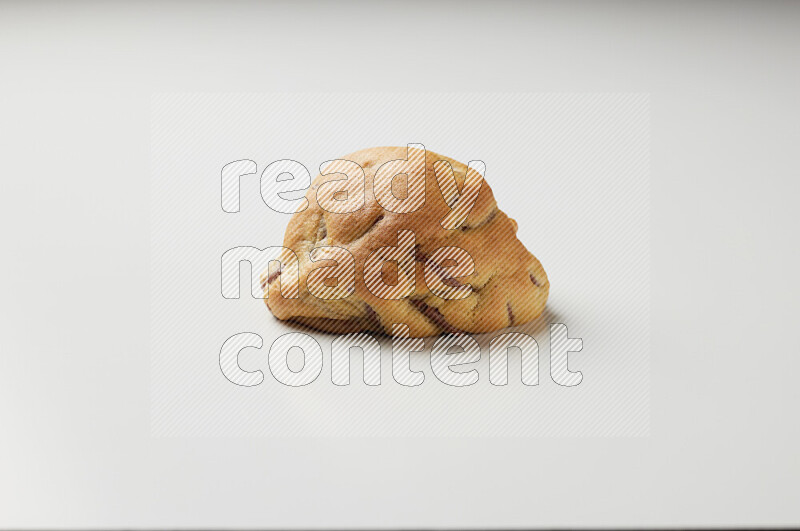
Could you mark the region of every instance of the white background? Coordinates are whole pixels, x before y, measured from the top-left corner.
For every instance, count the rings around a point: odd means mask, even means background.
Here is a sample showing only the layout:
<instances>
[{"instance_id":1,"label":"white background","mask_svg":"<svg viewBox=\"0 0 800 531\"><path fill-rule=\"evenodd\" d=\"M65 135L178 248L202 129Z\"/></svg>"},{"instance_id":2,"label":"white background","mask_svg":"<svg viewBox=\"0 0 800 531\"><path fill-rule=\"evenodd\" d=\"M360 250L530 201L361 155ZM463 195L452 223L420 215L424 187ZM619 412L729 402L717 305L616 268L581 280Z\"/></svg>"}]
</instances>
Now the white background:
<instances>
[{"instance_id":1,"label":"white background","mask_svg":"<svg viewBox=\"0 0 800 531\"><path fill-rule=\"evenodd\" d=\"M798 318L797 173L799 4L689 3L401 4L372 7L367 4L304 6L293 4L22 4L0 4L0 142L4 172L0 217L3 245L0 356L0 527L172 526L241 527L684 525L797 524L800 520L799 394L795 380L800 361L792 337ZM646 92L651 94L652 290L651 415L650 438L474 439L380 439L150 438L149 257L150 94L168 91L322 91L425 91Z\"/></svg>"},{"instance_id":2,"label":"white background","mask_svg":"<svg viewBox=\"0 0 800 531\"><path fill-rule=\"evenodd\" d=\"M160 436L235 435L292 436L645 436L649 434L650 266L649 97L645 94L351 94L158 94L152 106L151 277L152 434ZM486 164L485 178L502 210L519 223L518 238L544 263L551 286L546 313L536 321L511 329L473 336L484 352L479 362L460 370L478 370L476 385L456 389L439 381L432 371L430 355L435 338L428 338L424 352L412 355L411 368L424 374L423 384L413 389L397 384L392 375L391 341L382 341L382 384L378 390L364 385L361 352L352 354L351 385L345 389L331 383L331 335L300 330L273 319L262 299L251 297L249 265L241 265L239 300L221 297L221 254L237 246L281 246L289 216L269 209L260 195L259 176L273 160L295 159L315 173L323 161L346 156L361 146L406 145L411 138L463 162L478 158ZM275 339L292 332L311 333L323 348L323 371L313 383L298 389L277 383L266 360ZM509 386L497 387L489 382L489 341L510 330L532 334L539 344L539 387L522 386L518 352L509 357ZM262 370L267 379L255 389L233 385L220 372L220 348L229 337L244 332L260 334L264 347L242 351L238 361L246 371ZM550 378L550 323L564 323L572 337L583 339L583 349L569 356L569 369L585 373L579 388L563 388ZM220 206L222 166L249 157L259 166L255 174L239 178L240 210L225 213ZM294 349L288 357L296 370L303 366L302 354ZM498 263L508 259L501 250L490 250ZM428 197L441 193L433 186L425 191Z\"/></svg>"}]
</instances>

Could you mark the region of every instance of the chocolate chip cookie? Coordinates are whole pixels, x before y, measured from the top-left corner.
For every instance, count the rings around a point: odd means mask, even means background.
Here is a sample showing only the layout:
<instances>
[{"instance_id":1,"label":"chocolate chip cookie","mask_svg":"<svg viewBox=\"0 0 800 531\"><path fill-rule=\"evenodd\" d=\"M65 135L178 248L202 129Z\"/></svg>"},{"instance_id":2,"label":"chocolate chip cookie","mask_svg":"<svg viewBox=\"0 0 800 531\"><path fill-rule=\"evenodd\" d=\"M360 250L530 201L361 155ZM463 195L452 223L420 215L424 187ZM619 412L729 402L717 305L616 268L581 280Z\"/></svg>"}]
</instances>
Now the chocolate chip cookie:
<instances>
[{"instance_id":1,"label":"chocolate chip cookie","mask_svg":"<svg viewBox=\"0 0 800 531\"><path fill-rule=\"evenodd\" d=\"M281 268L262 275L268 309L279 319L296 322L322 331L341 333L364 331L391 334L394 322L408 325L411 337L422 337L446 333L482 333L528 322L542 314L549 292L549 281L541 264L516 237L517 224L499 209L490 187L483 179L483 164L478 162L467 165L424 149L420 144L406 147L379 147L362 150L325 164L306 194L307 206L290 218L283 245L288 250L283 254ZM286 276L285 271L299 272L298 289L281 290L281 285L297 281ZM298 267L284 267L293 260Z\"/></svg>"}]
</instances>

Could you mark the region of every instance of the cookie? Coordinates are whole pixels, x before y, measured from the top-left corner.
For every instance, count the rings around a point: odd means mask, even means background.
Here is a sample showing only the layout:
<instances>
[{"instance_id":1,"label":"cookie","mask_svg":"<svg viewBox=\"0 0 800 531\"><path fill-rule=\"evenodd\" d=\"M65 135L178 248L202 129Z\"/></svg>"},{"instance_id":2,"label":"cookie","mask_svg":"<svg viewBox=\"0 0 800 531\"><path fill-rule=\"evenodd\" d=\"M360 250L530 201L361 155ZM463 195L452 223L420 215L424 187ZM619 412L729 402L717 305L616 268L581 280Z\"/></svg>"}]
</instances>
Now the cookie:
<instances>
[{"instance_id":1,"label":"cookie","mask_svg":"<svg viewBox=\"0 0 800 531\"><path fill-rule=\"evenodd\" d=\"M517 224L499 209L479 163L467 165L429 151L417 144L406 147L379 147L362 150L323 165L323 174L315 178L306 194L307 206L291 216L282 246L295 254L284 252L280 269L263 272L262 285L266 292L265 302L275 317L327 332L344 333L364 331L391 334L397 330L394 324L405 324L410 337L422 337L448 333L484 333L531 321L543 313L550 286L542 265L516 237Z\"/></svg>"}]
</instances>

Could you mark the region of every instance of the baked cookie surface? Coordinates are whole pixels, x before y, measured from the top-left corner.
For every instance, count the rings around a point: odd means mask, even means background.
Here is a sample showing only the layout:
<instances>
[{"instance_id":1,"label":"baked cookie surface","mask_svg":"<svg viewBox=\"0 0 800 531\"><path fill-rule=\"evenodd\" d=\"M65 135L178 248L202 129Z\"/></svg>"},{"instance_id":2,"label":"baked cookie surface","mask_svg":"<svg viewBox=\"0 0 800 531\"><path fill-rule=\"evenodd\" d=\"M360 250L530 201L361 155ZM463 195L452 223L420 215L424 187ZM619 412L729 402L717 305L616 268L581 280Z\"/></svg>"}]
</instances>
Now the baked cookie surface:
<instances>
[{"instance_id":1,"label":"baked cookie surface","mask_svg":"<svg viewBox=\"0 0 800 531\"><path fill-rule=\"evenodd\" d=\"M292 298L280 289L287 269L266 272L262 278L268 308L278 319L296 322L325 332L344 333L363 331L393 334L393 324L406 324L411 338L450 333L484 333L531 321L542 313L549 293L549 282L541 264L516 237L517 224L499 209L488 182L482 181L473 206L462 223L457 218L459 204L467 203L465 180L475 176L473 168L430 151L413 150L409 147L378 147L359 151L341 158L359 164L363 172L345 162L332 161L325 175L317 176L305 195L309 206L291 216L282 245L296 254L300 280ZM423 172L387 179L392 161L410 160L419 156L417 168L425 167ZM408 206L412 193L424 182L424 203ZM348 192L342 192L345 174ZM405 213L401 211L419 206L416 210ZM384 260L397 259L386 265Z\"/></svg>"}]
</instances>

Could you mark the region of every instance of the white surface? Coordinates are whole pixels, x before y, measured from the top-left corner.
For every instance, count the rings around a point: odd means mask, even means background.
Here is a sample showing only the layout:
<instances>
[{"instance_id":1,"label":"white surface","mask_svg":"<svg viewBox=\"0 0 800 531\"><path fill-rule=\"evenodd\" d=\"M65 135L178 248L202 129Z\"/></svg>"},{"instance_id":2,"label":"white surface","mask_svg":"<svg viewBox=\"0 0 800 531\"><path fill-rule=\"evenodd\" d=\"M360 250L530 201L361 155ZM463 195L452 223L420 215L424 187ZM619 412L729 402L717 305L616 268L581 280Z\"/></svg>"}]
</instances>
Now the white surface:
<instances>
[{"instance_id":1,"label":"white surface","mask_svg":"<svg viewBox=\"0 0 800 531\"><path fill-rule=\"evenodd\" d=\"M669 4L406 4L376 8L327 5L312 11L288 4L251 6L138 4L130 6L4 3L0 8L0 71L3 77L0 117L4 175L1 213L3 300L0 304L0 527L170 526L499 526L796 524L800 521L798 391L795 379L800 363L791 335L798 321L797 172L798 4ZM267 90L519 91L650 92L652 117L652 273L651 436L643 439L154 439L149 436L149 94L167 91L263 91Z\"/></svg>"},{"instance_id":2,"label":"white surface","mask_svg":"<svg viewBox=\"0 0 800 531\"><path fill-rule=\"evenodd\" d=\"M151 350L154 435L371 436L645 436L649 434L650 262L649 97L641 94L358 94L156 95L153 105L151 216ZM538 387L521 385L519 354L511 353L508 386L498 387L489 383L489 341L509 330L475 336L482 348L481 362L462 369L479 370L474 386L455 388L440 382L431 371L432 338L423 352L412 356L412 369L423 372L424 382L414 390L397 384L392 377L391 343L384 342L380 389L354 383L345 390L331 382L331 334L311 333L323 348L323 369L317 380L302 388L283 387L274 379L266 359L278 336L302 331L273 319L262 300L250 297L250 265L240 266L240 299L226 299L221 296L220 263L223 252L238 246L281 246L289 216L269 209L260 195L259 176L273 160L295 159L316 175L319 164L367 146L417 143L462 161L480 159L486 164L486 176L501 209L519 223L518 237L543 263L552 285L545 316L516 330L534 335L540 347ZM219 352L228 337L244 332L260 334L263 348L241 351L240 364L248 371L263 370L267 379L255 389L235 386L221 375ZM569 369L584 373L578 388L560 387L551 377L549 322L567 325L571 337L583 339L583 349L569 355ZM248 157L258 164L257 172L240 178L240 210L234 214L220 209L220 175L223 165ZM350 379L361 382L363 371L360 353L354 353ZM432 186L425 191L430 198L441 193ZM494 259L498 264L507 258L499 251ZM484 250L465 246L470 253Z\"/></svg>"}]
</instances>

